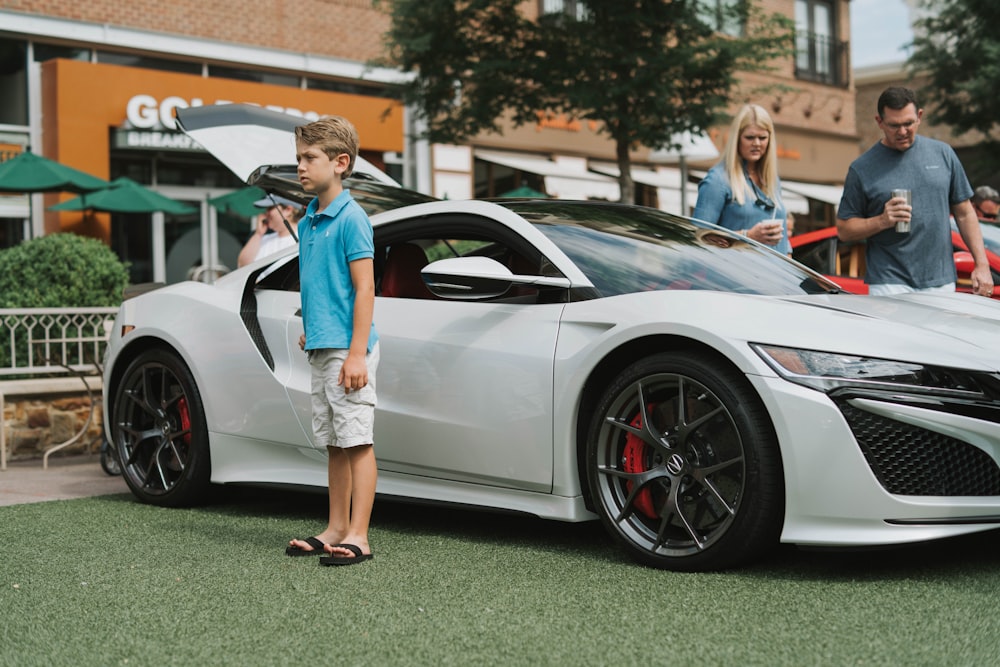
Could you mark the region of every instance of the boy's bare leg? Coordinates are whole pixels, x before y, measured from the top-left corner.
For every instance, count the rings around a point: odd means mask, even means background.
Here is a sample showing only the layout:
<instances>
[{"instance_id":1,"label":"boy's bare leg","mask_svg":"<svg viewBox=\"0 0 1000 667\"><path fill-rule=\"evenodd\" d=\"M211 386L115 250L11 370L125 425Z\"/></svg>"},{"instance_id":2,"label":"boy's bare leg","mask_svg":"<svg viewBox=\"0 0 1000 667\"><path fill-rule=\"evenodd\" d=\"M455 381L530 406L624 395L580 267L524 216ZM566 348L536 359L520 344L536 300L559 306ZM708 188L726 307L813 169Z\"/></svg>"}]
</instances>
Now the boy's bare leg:
<instances>
[{"instance_id":1,"label":"boy's bare leg","mask_svg":"<svg viewBox=\"0 0 1000 667\"><path fill-rule=\"evenodd\" d=\"M348 530L339 538L331 541L323 540L329 545L326 549L330 554L340 557L355 557L354 553L347 549L331 546L340 543L352 544L360 548L363 554L371 553L368 537L369 525L374 501L377 478L377 464L372 444L355 447L347 448L341 451L349 461L349 480L351 485L349 495L345 500L350 503L349 520L346 524ZM331 525L333 525L334 507L333 493L331 496ZM333 481L331 478L331 490Z\"/></svg>"},{"instance_id":2,"label":"boy's bare leg","mask_svg":"<svg viewBox=\"0 0 1000 667\"><path fill-rule=\"evenodd\" d=\"M326 529L314 537L328 545L342 543L346 540L350 526L352 477L351 463L348 454L349 450L328 446L328 492L329 512L328 525ZM293 539L289 544L310 551L312 547L302 540ZM369 450L372 446L366 446Z\"/></svg>"}]
</instances>

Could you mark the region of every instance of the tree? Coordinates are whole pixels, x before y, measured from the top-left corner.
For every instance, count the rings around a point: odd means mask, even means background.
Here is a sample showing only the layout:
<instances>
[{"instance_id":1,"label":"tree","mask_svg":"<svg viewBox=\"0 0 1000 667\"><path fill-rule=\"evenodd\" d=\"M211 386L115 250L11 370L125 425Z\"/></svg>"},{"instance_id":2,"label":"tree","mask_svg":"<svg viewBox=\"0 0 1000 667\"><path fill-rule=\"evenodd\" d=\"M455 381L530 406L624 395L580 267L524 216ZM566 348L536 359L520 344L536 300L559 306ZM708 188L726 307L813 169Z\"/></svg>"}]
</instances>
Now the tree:
<instances>
[{"instance_id":1,"label":"tree","mask_svg":"<svg viewBox=\"0 0 1000 667\"><path fill-rule=\"evenodd\" d=\"M911 75L927 75L930 83L920 92L926 98L930 119L936 123L950 125L955 136L976 129L988 138L993 150L984 151L992 156L993 165L1000 166L998 132L999 124L997 83L1000 79L1000 34L996 31L1000 22L1000 4L995 0L926 0L923 6L930 12L917 22L912 54L906 63Z\"/></svg>"},{"instance_id":2,"label":"tree","mask_svg":"<svg viewBox=\"0 0 1000 667\"><path fill-rule=\"evenodd\" d=\"M579 12L547 14L534 21L520 12L523 0L394 0L385 63L413 75L402 87L402 97L426 124L425 138L435 142L458 143L482 132L499 131L502 119L509 119L515 126L537 121L538 112L565 113L582 120L593 120L614 141L623 202L634 202L634 184L631 177L630 150L642 145L653 149L675 147L671 138L685 131L701 132L720 120L736 92L741 72L769 70L774 59L794 53L792 23L786 16L764 13L754 0L591 0L566 5L580 8ZM717 26L746 25L745 36L735 38L717 31Z\"/></svg>"}]
</instances>

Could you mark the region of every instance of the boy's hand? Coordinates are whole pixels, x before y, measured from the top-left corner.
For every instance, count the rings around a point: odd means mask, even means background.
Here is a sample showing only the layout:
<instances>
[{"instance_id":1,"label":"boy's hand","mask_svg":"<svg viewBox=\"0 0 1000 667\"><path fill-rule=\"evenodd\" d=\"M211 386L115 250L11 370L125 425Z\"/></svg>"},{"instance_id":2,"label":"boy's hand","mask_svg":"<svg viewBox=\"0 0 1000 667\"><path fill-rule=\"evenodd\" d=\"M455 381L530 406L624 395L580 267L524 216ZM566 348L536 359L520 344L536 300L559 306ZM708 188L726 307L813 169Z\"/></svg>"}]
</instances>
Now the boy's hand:
<instances>
[{"instance_id":1,"label":"boy's hand","mask_svg":"<svg viewBox=\"0 0 1000 667\"><path fill-rule=\"evenodd\" d=\"M306 342L306 338L304 333L301 333L299 339L299 345L300 349L304 351L305 346Z\"/></svg>"},{"instance_id":2,"label":"boy's hand","mask_svg":"<svg viewBox=\"0 0 1000 667\"><path fill-rule=\"evenodd\" d=\"M346 393L359 390L365 386L368 382L367 365L363 356L359 358L348 354L341 368L338 380L338 385L343 386Z\"/></svg>"}]
</instances>

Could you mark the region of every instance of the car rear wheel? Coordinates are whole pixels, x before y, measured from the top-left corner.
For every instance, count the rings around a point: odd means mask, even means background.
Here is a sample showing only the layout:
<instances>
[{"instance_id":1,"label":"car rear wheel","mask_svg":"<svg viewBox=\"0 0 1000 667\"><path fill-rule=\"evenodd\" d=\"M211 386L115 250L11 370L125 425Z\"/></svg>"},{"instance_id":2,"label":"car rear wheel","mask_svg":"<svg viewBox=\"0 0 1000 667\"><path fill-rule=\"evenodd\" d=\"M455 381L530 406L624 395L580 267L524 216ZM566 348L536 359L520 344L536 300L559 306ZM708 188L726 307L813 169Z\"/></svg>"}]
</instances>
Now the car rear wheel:
<instances>
[{"instance_id":1,"label":"car rear wheel","mask_svg":"<svg viewBox=\"0 0 1000 667\"><path fill-rule=\"evenodd\" d=\"M744 377L726 365L702 354L662 353L633 363L618 376L602 396L588 435L585 467L593 504L605 527L637 560L655 567L685 571L719 570L749 561L777 543L783 518L783 487L780 456L774 431L762 402Z\"/></svg>"},{"instance_id":2,"label":"car rear wheel","mask_svg":"<svg viewBox=\"0 0 1000 667\"><path fill-rule=\"evenodd\" d=\"M113 444L125 479L132 492L142 501L160 506L183 506L203 501L210 487L210 463L206 423L200 395L189 369L176 355L162 350L151 350L143 353L130 363L115 392L112 429Z\"/></svg>"}]
</instances>

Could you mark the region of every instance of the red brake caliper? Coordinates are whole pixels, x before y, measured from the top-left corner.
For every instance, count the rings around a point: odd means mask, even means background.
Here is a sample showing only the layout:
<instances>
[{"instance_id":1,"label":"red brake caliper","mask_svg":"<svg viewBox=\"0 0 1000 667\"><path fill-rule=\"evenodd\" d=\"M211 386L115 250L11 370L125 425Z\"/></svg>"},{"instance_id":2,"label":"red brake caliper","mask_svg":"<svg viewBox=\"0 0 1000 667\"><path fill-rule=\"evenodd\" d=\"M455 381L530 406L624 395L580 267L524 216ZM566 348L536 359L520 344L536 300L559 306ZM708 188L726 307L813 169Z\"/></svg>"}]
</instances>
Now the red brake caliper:
<instances>
[{"instance_id":1,"label":"red brake caliper","mask_svg":"<svg viewBox=\"0 0 1000 667\"><path fill-rule=\"evenodd\" d=\"M649 468L646 462L649 448L637 435L629 434L626 438L626 442L623 454L623 467L626 473L635 473L643 472ZM656 518L652 496L649 488L642 488L633 502L637 510L649 518ZM641 414L632 419L631 426L637 428L642 428ZM627 481L626 489L631 493L633 484ZM650 412L653 406L649 406Z\"/></svg>"},{"instance_id":2,"label":"red brake caliper","mask_svg":"<svg viewBox=\"0 0 1000 667\"><path fill-rule=\"evenodd\" d=\"M178 400L178 412L180 419L180 424L185 433L183 440L186 445L190 445L191 439L191 422L188 404L185 397Z\"/></svg>"}]
</instances>

